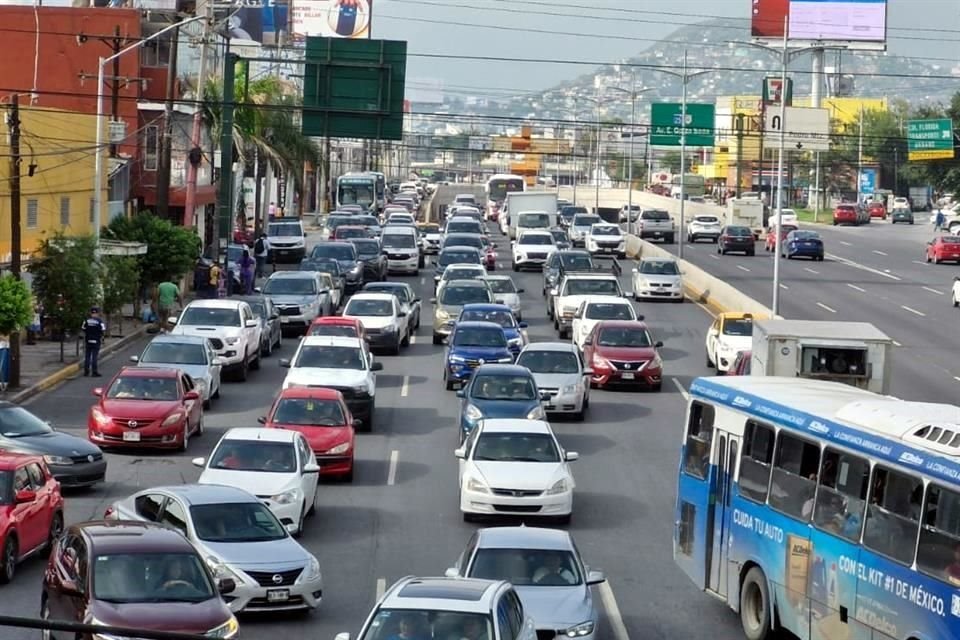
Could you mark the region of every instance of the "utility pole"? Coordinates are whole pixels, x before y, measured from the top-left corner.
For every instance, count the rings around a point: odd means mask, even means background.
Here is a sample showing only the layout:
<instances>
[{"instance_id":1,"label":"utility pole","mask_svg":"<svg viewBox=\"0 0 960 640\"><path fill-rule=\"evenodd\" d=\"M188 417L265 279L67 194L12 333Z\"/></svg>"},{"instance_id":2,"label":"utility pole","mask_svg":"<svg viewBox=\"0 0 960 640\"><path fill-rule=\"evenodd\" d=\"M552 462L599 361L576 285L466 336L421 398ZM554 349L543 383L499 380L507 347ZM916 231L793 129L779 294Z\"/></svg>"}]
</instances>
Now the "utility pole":
<instances>
[{"instance_id":1,"label":"utility pole","mask_svg":"<svg viewBox=\"0 0 960 640\"><path fill-rule=\"evenodd\" d=\"M857 202L858 206L861 204L863 195L862 190L863 163L863 143L864 121L864 112L862 104L859 113L859 124L858 147L858 164L857 187Z\"/></svg>"},{"instance_id":2,"label":"utility pole","mask_svg":"<svg viewBox=\"0 0 960 640\"><path fill-rule=\"evenodd\" d=\"M741 192L742 172L743 150L743 142L744 134L743 130L744 114L735 114L735 122L737 141L736 177L735 197L739 199Z\"/></svg>"},{"instance_id":3,"label":"utility pole","mask_svg":"<svg viewBox=\"0 0 960 640\"><path fill-rule=\"evenodd\" d=\"M599 215L600 172L601 170L601 124L600 119L601 115L600 111L601 103L598 95L596 99L596 133L597 151L594 181L595 179L595 208L594 213Z\"/></svg>"},{"instance_id":4,"label":"utility pole","mask_svg":"<svg viewBox=\"0 0 960 640\"><path fill-rule=\"evenodd\" d=\"M11 201L11 254L10 271L15 279L21 280L21 178L20 174L21 162L20 149L21 125L19 107L19 97L18 93L12 93L8 119L11 152L10 179ZM13 332L9 337L9 374L7 383L14 388L20 385L20 337L19 332Z\"/></svg>"},{"instance_id":5,"label":"utility pole","mask_svg":"<svg viewBox=\"0 0 960 640\"><path fill-rule=\"evenodd\" d=\"M779 316L781 244L783 195L783 179L785 147L785 132L787 125L785 118L785 112L787 97L787 67L789 62L787 17L784 17L784 32L782 48L781 73L780 122L777 176L777 192L775 234L774 277L772 307L772 313L774 317Z\"/></svg>"},{"instance_id":6,"label":"utility pole","mask_svg":"<svg viewBox=\"0 0 960 640\"><path fill-rule=\"evenodd\" d=\"M156 200L157 216L169 220L169 195L171 176L173 111L176 83L178 38L179 30L175 30L171 36L169 50L169 55L166 84L166 90L162 131L160 139L159 160L156 184ZM119 63L116 58L113 63Z\"/></svg>"},{"instance_id":7,"label":"utility pole","mask_svg":"<svg viewBox=\"0 0 960 640\"><path fill-rule=\"evenodd\" d=\"M120 36L120 26L116 25L114 31L114 37L110 43L114 57L112 63L112 68L113 78L111 84L111 121L115 122L119 115L120 62L118 54L124 43ZM110 144L110 157L115 158L118 154L118 145Z\"/></svg>"},{"instance_id":8,"label":"utility pole","mask_svg":"<svg viewBox=\"0 0 960 640\"><path fill-rule=\"evenodd\" d=\"M204 99L208 61L209 40L211 33L213 5L210 0L198 0L196 8L197 15L203 16L205 20L200 47L200 64L196 87L196 107L193 117L190 142L189 161L187 169L187 184L185 198L185 205L184 226L191 227L195 224L196 199L198 171L203 159L203 154L201 145L202 117L202 110L201 106Z\"/></svg>"},{"instance_id":9,"label":"utility pole","mask_svg":"<svg viewBox=\"0 0 960 640\"><path fill-rule=\"evenodd\" d=\"M220 241L229 242L231 224L233 217L233 169L234 151L233 129L234 123L236 66L240 56L229 51L229 40L224 58L222 120L222 127L220 144L221 166L215 230L213 241L213 260L219 260Z\"/></svg>"},{"instance_id":10,"label":"utility pole","mask_svg":"<svg viewBox=\"0 0 960 640\"><path fill-rule=\"evenodd\" d=\"M573 204L577 205L577 185L579 177L579 160L576 147L577 141L577 122L576 103L575 105L573 127L573 134L571 150L572 174L573 196Z\"/></svg>"}]
</instances>

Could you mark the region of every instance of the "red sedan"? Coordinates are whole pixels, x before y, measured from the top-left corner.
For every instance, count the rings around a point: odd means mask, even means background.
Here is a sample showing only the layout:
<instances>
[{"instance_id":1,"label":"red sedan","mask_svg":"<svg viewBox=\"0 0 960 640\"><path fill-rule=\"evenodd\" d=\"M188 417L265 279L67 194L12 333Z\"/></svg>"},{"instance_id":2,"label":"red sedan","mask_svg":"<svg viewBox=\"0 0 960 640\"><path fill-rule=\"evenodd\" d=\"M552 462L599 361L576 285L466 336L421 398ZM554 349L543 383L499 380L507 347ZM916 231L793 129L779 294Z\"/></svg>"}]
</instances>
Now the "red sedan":
<instances>
[{"instance_id":1,"label":"red sedan","mask_svg":"<svg viewBox=\"0 0 960 640\"><path fill-rule=\"evenodd\" d=\"M926 254L926 262L932 262L936 264L946 261L955 261L960 264L960 236L942 235L927 243Z\"/></svg>"},{"instance_id":2,"label":"red sedan","mask_svg":"<svg viewBox=\"0 0 960 640\"><path fill-rule=\"evenodd\" d=\"M776 227L771 225L767 232L765 243L765 250L769 252L774 251L777 245L776 240ZM780 243L782 244L785 240L788 234L793 231L798 230L798 226L786 224L781 224L781 230Z\"/></svg>"},{"instance_id":3,"label":"red sedan","mask_svg":"<svg viewBox=\"0 0 960 640\"><path fill-rule=\"evenodd\" d=\"M656 392L661 389L663 364L658 352L663 342L653 342L645 323L640 321L611 320L598 322L586 339L584 345L584 360L594 372L590 383L597 388L612 385L645 386Z\"/></svg>"},{"instance_id":4,"label":"red sedan","mask_svg":"<svg viewBox=\"0 0 960 640\"><path fill-rule=\"evenodd\" d=\"M114 377L106 388L95 388L92 393L100 399L90 410L88 420L88 439L101 447L142 447L171 448L186 451L191 435L201 435L203 430L202 398L190 377L178 370L142 367L125 367Z\"/></svg>"},{"instance_id":5,"label":"red sedan","mask_svg":"<svg viewBox=\"0 0 960 640\"><path fill-rule=\"evenodd\" d=\"M63 531L64 521L63 511L64 505L59 482L54 479L41 456L0 453L0 546L0 583L9 583L13 579L19 562L44 548L49 548Z\"/></svg>"},{"instance_id":6,"label":"red sedan","mask_svg":"<svg viewBox=\"0 0 960 640\"><path fill-rule=\"evenodd\" d=\"M272 406L268 415L259 421L268 428L294 430L303 434L315 454L323 476L335 476L349 482L353 480L355 429L361 422L354 419L347 406L340 391L327 388L315 388L292 387L281 392Z\"/></svg>"},{"instance_id":7,"label":"red sedan","mask_svg":"<svg viewBox=\"0 0 960 640\"><path fill-rule=\"evenodd\" d=\"M860 222L857 206L853 204L840 204L835 207L833 214L833 225L846 224L858 225Z\"/></svg>"},{"instance_id":8,"label":"red sedan","mask_svg":"<svg viewBox=\"0 0 960 640\"><path fill-rule=\"evenodd\" d=\"M875 218L886 219L887 215L886 207L883 203L879 202L874 202L869 205L868 210L869 214L871 218Z\"/></svg>"},{"instance_id":9,"label":"red sedan","mask_svg":"<svg viewBox=\"0 0 960 640\"><path fill-rule=\"evenodd\" d=\"M323 316L315 319L309 328L307 335L312 336L357 337L367 340L364 328L360 320L353 318L338 316Z\"/></svg>"}]
</instances>

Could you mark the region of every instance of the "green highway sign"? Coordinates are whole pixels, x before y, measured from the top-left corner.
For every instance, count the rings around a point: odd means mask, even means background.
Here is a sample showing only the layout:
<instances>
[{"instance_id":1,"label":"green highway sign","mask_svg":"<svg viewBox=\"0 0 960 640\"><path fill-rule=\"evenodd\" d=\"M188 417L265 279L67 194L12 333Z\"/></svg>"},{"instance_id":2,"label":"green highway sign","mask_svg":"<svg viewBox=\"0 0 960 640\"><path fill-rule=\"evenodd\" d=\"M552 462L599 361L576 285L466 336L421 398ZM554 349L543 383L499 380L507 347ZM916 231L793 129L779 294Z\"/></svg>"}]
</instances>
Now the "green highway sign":
<instances>
[{"instance_id":1,"label":"green highway sign","mask_svg":"<svg viewBox=\"0 0 960 640\"><path fill-rule=\"evenodd\" d=\"M954 159L954 137L951 119L935 119L933 120L912 120L907 122L908 156L909 161L920 160L947 159Z\"/></svg>"},{"instance_id":2,"label":"green highway sign","mask_svg":"<svg viewBox=\"0 0 960 640\"><path fill-rule=\"evenodd\" d=\"M715 113L714 104L686 103L686 123L683 122L683 109L681 103L654 103L651 107L651 144L655 146L681 146L681 138L686 135L686 146L699 147L714 147Z\"/></svg>"}]
</instances>

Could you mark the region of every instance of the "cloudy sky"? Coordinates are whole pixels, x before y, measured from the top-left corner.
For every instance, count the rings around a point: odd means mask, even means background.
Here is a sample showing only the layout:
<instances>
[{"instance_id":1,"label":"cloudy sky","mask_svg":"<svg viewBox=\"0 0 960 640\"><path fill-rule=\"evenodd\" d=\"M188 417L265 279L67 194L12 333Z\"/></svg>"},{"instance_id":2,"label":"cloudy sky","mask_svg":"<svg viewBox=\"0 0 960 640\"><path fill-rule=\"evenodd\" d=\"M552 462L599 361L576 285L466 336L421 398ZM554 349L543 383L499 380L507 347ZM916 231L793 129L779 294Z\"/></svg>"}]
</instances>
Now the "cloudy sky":
<instances>
[{"instance_id":1,"label":"cloudy sky","mask_svg":"<svg viewBox=\"0 0 960 640\"><path fill-rule=\"evenodd\" d=\"M683 25L718 16L736 19L743 29L731 29L730 39L748 39L751 0L472 0L373 0L373 38L408 40L410 55L408 74L413 83L410 89L425 88L424 79L437 78L449 90L478 94L543 89L591 70L589 66L539 63L517 64L501 60L507 58L529 58L589 62L615 62L639 53ZM889 0L888 41L890 53L941 59L933 62L951 67L960 60L960 3L956 0ZM487 61L459 60L452 56L483 56L498 59Z\"/></svg>"}]
</instances>

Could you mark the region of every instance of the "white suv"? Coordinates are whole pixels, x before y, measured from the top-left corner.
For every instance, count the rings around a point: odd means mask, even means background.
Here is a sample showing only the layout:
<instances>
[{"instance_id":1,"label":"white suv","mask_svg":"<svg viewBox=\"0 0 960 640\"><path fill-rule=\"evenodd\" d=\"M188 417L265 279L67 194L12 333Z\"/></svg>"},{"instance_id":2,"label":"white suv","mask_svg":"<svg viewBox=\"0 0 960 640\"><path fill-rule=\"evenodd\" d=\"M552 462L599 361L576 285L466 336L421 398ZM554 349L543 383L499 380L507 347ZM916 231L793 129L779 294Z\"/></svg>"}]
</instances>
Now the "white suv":
<instances>
[{"instance_id":1,"label":"white suv","mask_svg":"<svg viewBox=\"0 0 960 640\"><path fill-rule=\"evenodd\" d=\"M300 262L306 256L306 234L300 219L284 219L280 218L268 223L267 230L269 253L275 262Z\"/></svg>"},{"instance_id":2,"label":"white suv","mask_svg":"<svg viewBox=\"0 0 960 640\"><path fill-rule=\"evenodd\" d=\"M625 238L620 229L617 225L609 223L592 224L585 240L586 249L593 255L614 255L621 258L625 257Z\"/></svg>"},{"instance_id":3,"label":"white suv","mask_svg":"<svg viewBox=\"0 0 960 640\"><path fill-rule=\"evenodd\" d=\"M342 316L360 320L366 334L367 341L371 348L383 348L393 355L399 355L401 347L409 345L410 335L409 319L401 307L399 299L393 293L367 293L361 292L351 297L347 303Z\"/></svg>"},{"instance_id":4,"label":"white suv","mask_svg":"<svg viewBox=\"0 0 960 640\"><path fill-rule=\"evenodd\" d=\"M522 231L517 240L512 243L512 266L515 273L522 268L532 266L539 270L556 248L553 236L549 231Z\"/></svg>"},{"instance_id":5,"label":"white suv","mask_svg":"<svg viewBox=\"0 0 960 640\"><path fill-rule=\"evenodd\" d=\"M234 373L240 381L247 380L248 369L258 369L260 365L261 323L247 302L228 299L200 300L189 303L183 310L178 318L172 317L167 321L174 326L170 334L196 336L208 338L223 366L224 371Z\"/></svg>"}]
</instances>

